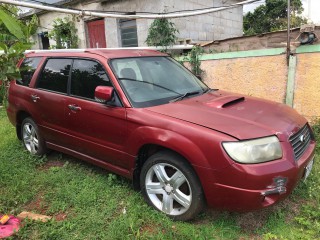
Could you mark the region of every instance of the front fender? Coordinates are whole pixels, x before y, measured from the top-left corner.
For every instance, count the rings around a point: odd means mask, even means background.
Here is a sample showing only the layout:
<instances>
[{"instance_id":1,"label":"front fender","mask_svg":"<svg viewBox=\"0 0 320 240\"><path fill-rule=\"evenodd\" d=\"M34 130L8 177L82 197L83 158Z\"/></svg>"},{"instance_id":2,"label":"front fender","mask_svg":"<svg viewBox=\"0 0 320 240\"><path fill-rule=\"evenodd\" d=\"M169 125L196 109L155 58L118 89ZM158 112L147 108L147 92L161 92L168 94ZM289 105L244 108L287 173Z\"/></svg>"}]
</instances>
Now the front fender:
<instances>
[{"instance_id":1,"label":"front fender","mask_svg":"<svg viewBox=\"0 0 320 240\"><path fill-rule=\"evenodd\" d=\"M161 146L172 150L178 153L191 163L191 165L211 168L207 159L199 147L194 142L180 134L177 133L170 130L157 128L148 126L142 126L137 128L132 132L127 140L127 151L133 155L137 155L140 148L144 145L149 144L153 144Z\"/></svg>"}]
</instances>

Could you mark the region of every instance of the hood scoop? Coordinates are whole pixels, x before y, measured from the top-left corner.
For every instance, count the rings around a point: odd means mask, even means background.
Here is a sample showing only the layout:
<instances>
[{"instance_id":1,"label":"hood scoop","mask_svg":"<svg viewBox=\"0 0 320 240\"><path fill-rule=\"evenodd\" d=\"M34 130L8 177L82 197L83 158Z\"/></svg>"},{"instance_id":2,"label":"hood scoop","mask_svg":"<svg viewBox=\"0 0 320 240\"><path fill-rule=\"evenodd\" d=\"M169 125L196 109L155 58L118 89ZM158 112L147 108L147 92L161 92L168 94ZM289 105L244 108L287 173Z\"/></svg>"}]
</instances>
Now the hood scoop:
<instances>
[{"instance_id":1,"label":"hood scoop","mask_svg":"<svg viewBox=\"0 0 320 240\"><path fill-rule=\"evenodd\" d=\"M205 103L207 106L217 108L225 108L230 106L244 101L245 99L245 97L233 96L222 96L224 97L220 97L213 100Z\"/></svg>"}]
</instances>

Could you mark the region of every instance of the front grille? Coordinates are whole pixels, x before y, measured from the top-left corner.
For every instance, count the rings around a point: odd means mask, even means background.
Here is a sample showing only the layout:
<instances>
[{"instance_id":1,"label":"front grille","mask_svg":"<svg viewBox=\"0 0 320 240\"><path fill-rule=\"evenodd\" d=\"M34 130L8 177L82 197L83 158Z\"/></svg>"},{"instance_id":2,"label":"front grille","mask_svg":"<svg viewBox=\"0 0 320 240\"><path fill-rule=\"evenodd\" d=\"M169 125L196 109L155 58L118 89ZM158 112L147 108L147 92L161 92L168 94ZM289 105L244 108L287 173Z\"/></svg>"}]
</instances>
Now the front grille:
<instances>
[{"instance_id":1,"label":"front grille","mask_svg":"<svg viewBox=\"0 0 320 240\"><path fill-rule=\"evenodd\" d=\"M306 125L302 128L296 133L291 136L290 136L289 140L293 148L294 153L296 162L299 159L308 147L310 144L312 136L311 135L310 128L307 126L309 125Z\"/></svg>"}]
</instances>

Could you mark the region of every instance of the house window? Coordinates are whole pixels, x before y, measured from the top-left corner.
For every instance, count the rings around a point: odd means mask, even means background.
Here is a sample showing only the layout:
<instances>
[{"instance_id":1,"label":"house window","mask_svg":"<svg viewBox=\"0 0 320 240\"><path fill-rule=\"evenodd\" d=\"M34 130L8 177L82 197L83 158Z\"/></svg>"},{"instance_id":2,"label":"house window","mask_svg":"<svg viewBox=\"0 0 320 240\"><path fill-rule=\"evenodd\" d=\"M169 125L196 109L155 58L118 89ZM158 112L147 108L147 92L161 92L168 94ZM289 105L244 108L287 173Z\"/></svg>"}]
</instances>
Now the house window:
<instances>
[{"instance_id":1,"label":"house window","mask_svg":"<svg viewBox=\"0 0 320 240\"><path fill-rule=\"evenodd\" d=\"M121 41L121 46L124 47L136 47L138 46L137 29L136 20L128 19L120 19L119 21L119 25Z\"/></svg>"}]
</instances>

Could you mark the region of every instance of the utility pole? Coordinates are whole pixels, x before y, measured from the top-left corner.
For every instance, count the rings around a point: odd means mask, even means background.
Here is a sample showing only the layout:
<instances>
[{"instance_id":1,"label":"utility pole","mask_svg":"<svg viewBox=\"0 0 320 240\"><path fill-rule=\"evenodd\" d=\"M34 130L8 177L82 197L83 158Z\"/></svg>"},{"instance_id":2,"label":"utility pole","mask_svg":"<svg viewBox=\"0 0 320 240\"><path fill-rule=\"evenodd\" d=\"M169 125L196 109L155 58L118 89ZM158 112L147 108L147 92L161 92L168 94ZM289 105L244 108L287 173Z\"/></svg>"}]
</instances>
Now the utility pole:
<instances>
[{"instance_id":1,"label":"utility pole","mask_svg":"<svg viewBox=\"0 0 320 240\"><path fill-rule=\"evenodd\" d=\"M291 52L290 43L290 33L291 23L290 25L291 19L291 15L290 17L291 11L291 5L290 0L288 0L287 13L287 19L288 17L287 22L287 52L286 50L287 58L287 63L289 67L289 60Z\"/></svg>"}]
</instances>

